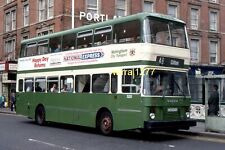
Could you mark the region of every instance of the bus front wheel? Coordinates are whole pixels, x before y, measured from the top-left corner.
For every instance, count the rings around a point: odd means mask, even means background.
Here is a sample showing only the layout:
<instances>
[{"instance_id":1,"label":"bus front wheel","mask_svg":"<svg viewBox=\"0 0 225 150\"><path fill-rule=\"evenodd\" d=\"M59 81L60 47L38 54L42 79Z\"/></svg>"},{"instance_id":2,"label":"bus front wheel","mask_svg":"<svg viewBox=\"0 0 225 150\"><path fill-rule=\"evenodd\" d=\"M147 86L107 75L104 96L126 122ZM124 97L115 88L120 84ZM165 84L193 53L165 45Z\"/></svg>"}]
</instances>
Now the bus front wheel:
<instances>
[{"instance_id":1,"label":"bus front wheel","mask_svg":"<svg viewBox=\"0 0 225 150\"><path fill-rule=\"evenodd\" d=\"M113 128L113 124L112 115L108 112L103 112L100 117L98 126L101 133L105 135L108 135L112 133Z\"/></svg>"},{"instance_id":2,"label":"bus front wheel","mask_svg":"<svg viewBox=\"0 0 225 150\"><path fill-rule=\"evenodd\" d=\"M45 121L45 111L43 106L38 106L36 110L35 116L35 120L38 125L44 125Z\"/></svg>"}]
</instances>

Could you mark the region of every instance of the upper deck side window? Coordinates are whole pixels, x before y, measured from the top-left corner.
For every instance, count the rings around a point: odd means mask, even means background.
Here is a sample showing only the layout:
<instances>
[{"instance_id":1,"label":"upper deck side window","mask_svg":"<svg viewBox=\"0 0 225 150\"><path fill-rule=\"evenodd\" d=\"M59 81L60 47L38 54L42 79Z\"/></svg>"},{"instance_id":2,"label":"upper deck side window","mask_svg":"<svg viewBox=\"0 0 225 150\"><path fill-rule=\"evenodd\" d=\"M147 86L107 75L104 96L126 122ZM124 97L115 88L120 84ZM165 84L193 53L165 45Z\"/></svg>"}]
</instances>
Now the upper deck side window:
<instances>
[{"instance_id":1,"label":"upper deck side window","mask_svg":"<svg viewBox=\"0 0 225 150\"><path fill-rule=\"evenodd\" d=\"M78 32L77 35L77 48L79 49L88 47L92 47L93 35L93 30L88 30L86 31Z\"/></svg>"},{"instance_id":2,"label":"upper deck side window","mask_svg":"<svg viewBox=\"0 0 225 150\"><path fill-rule=\"evenodd\" d=\"M46 54L49 53L48 48L49 44L48 46L48 40L41 40L40 42L39 40L37 47L38 45L38 55Z\"/></svg>"},{"instance_id":3,"label":"upper deck side window","mask_svg":"<svg viewBox=\"0 0 225 150\"><path fill-rule=\"evenodd\" d=\"M173 22L171 21L153 18L149 18L145 21L144 36L145 42L158 44L171 46L183 48L187 48L188 47L187 42L187 38L186 34L185 25L181 23L177 22Z\"/></svg>"},{"instance_id":4,"label":"upper deck side window","mask_svg":"<svg viewBox=\"0 0 225 150\"><path fill-rule=\"evenodd\" d=\"M116 24L114 27L114 36L113 34L114 43L133 43L140 42L141 30L141 24L139 20L133 20L135 21L123 22L125 23Z\"/></svg>"},{"instance_id":5,"label":"upper deck side window","mask_svg":"<svg viewBox=\"0 0 225 150\"><path fill-rule=\"evenodd\" d=\"M26 57L40 55L49 53L48 49L49 45L49 43L47 39L43 40L41 40L37 42L33 42L25 44L22 44L21 48L20 57Z\"/></svg>"},{"instance_id":6,"label":"upper deck side window","mask_svg":"<svg viewBox=\"0 0 225 150\"><path fill-rule=\"evenodd\" d=\"M62 49L63 51L72 50L76 48L76 34L74 33L70 33L72 34L67 34L63 36L62 43Z\"/></svg>"},{"instance_id":7,"label":"upper deck side window","mask_svg":"<svg viewBox=\"0 0 225 150\"><path fill-rule=\"evenodd\" d=\"M28 43L26 46L24 55L27 56L33 56L37 55L37 43L35 42L31 43Z\"/></svg>"},{"instance_id":8,"label":"upper deck side window","mask_svg":"<svg viewBox=\"0 0 225 150\"><path fill-rule=\"evenodd\" d=\"M53 53L62 51L61 38L61 36L57 37L50 38L49 45L49 52Z\"/></svg>"},{"instance_id":9,"label":"upper deck side window","mask_svg":"<svg viewBox=\"0 0 225 150\"><path fill-rule=\"evenodd\" d=\"M94 36L94 44L95 46L99 46L109 44L113 43L112 42L112 27L110 26L106 26L108 27L103 27L95 29Z\"/></svg>"},{"instance_id":10,"label":"upper deck side window","mask_svg":"<svg viewBox=\"0 0 225 150\"><path fill-rule=\"evenodd\" d=\"M26 55L26 44L21 44L20 57L25 57Z\"/></svg>"}]
</instances>

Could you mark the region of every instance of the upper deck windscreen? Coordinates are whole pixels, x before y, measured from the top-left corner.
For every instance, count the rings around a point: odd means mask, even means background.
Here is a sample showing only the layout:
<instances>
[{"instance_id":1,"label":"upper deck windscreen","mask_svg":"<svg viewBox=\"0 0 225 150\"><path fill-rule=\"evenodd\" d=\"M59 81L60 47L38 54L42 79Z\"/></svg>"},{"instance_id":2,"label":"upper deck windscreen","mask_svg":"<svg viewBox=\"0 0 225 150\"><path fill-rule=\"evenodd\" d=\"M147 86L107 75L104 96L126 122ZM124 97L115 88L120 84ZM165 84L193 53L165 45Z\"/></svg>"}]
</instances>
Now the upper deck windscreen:
<instances>
[{"instance_id":1,"label":"upper deck windscreen","mask_svg":"<svg viewBox=\"0 0 225 150\"><path fill-rule=\"evenodd\" d=\"M148 17L145 21L144 32L145 38L145 42L159 44L177 47L184 48L188 48L188 47L185 24L180 23L178 22L174 22L167 20L162 20L155 18Z\"/></svg>"}]
</instances>

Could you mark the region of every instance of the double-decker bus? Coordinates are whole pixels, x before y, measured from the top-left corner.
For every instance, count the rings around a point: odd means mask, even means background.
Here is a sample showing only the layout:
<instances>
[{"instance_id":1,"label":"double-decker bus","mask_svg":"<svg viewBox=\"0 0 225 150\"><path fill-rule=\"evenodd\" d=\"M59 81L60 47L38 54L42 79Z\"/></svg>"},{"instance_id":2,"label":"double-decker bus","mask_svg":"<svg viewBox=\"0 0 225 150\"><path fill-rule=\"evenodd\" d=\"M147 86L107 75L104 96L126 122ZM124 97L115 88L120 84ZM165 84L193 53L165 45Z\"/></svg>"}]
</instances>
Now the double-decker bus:
<instances>
[{"instance_id":1,"label":"double-decker bus","mask_svg":"<svg viewBox=\"0 0 225 150\"><path fill-rule=\"evenodd\" d=\"M196 122L190 119L190 114L189 110L190 102L190 95L187 77L188 66L190 61L190 51L188 45L187 32L184 22L172 17L155 13L140 13L134 15L123 17L52 34L22 41L21 46L20 58L18 60L17 89L17 93L16 112L34 119L40 126L49 121L91 127L96 127L102 133L106 135L114 131L133 129L164 130L171 129L175 130L180 129L189 129L189 127L196 125Z\"/></svg>"}]
</instances>

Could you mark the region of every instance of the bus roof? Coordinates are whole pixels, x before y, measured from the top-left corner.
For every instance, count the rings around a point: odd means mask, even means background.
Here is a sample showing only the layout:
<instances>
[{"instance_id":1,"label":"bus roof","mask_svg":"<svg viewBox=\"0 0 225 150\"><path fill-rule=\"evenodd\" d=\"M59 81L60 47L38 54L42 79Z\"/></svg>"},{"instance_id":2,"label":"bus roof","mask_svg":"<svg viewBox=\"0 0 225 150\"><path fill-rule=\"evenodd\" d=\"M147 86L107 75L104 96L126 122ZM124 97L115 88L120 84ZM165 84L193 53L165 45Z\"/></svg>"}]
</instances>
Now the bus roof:
<instances>
[{"instance_id":1,"label":"bus roof","mask_svg":"<svg viewBox=\"0 0 225 150\"><path fill-rule=\"evenodd\" d=\"M21 42L22 44L27 43L34 42L34 41L47 39L52 37L56 37L62 35L71 33L76 32L84 31L87 30L101 27L106 26L117 24L123 22L131 21L133 20L140 19L140 20L145 18L148 17L152 17L159 18L172 21L178 22L184 24L185 24L185 22L179 19L175 18L171 16L158 13L149 13L143 12L145 13L138 13L133 15L121 17L114 19L109 20L102 22L92 24L83 26L76 28L67 30L54 33L42 36L36 37L29 39L24 40Z\"/></svg>"}]
</instances>

